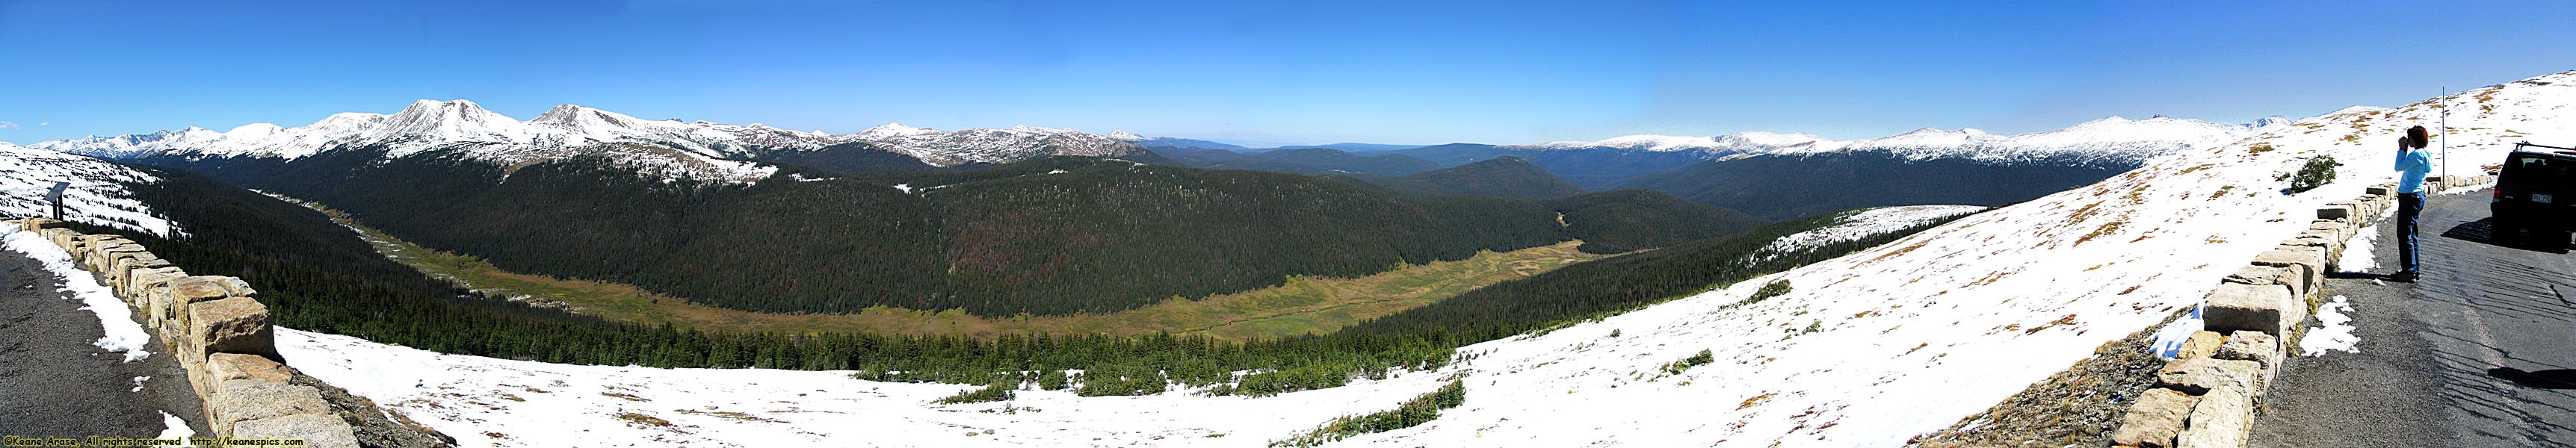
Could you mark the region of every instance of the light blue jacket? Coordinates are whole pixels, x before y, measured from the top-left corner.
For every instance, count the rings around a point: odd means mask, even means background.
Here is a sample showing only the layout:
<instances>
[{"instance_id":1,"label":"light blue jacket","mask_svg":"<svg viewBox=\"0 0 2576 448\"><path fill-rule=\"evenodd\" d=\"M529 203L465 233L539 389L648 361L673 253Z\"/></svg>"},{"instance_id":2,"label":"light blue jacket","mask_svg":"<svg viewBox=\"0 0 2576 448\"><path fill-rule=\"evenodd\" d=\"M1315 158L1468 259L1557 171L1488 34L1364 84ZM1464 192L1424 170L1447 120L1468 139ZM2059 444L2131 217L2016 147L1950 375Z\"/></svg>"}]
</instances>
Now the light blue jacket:
<instances>
[{"instance_id":1,"label":"light blue jacket","mask_svg":"<svg viewBox=\"0 0 2576 448\"><path fill-rule=\"evenodd\" d=\"M2423 149L2411 149L2402 153L2396 158L2394 169L2399 172L2397 193L2404 194L2421 194L2425 178L2431 173L2430 155Z\"/></svg>"}]
</instances>

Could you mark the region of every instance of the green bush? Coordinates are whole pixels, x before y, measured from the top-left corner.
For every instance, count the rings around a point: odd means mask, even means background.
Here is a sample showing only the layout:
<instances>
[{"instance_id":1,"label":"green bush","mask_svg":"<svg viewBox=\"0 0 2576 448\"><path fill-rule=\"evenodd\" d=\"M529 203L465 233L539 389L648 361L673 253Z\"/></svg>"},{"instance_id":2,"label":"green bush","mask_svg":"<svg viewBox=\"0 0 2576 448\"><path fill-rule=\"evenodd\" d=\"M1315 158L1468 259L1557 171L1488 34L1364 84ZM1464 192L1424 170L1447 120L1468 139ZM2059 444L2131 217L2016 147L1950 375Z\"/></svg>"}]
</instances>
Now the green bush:
<instances>
[{"instance_id":1,"label":"green bush","mask_svg":"<svg viewBox=\"0 0 2576 448\"><path fill-rule=\"evenodd\" d=\"M1270 443L1270 447L1312 447L1358 435L1383 432L1415 426L1432 421L1437 418L1441 410L1457 407L1464 402L1464 390L1462 381L1451 381L1440 389L1409 400L1394 410L1355 416L1344 416L1329 422L1309 433Z\"/></svg>"},{"instance_id":2,"label":"green bush","mask_svg":"<svg viewBox=\"0 0 2576 448\"><path fill-rule=\"evenodd\" d=\"M1692 367L1709 364L1713 361L1713 352L1705 349L1696 354L1679 361L1667 364L1661 368L1666 374L1679 374L1687 370Z\"/></svg>"},{"instance_id":3,"label":"green bush","mask_svg":"<svg viewBox=\"0 0 2576 448\"><path fill-rule=\"evenodd\" d=\"M1013 400L1016 383L1008 381L997 381L984 388L962 392L958 394L938 400L938 404L956 404Z\"/></svg>"},{"instance_id":4,"label":"green bush","mask_svg":"<svg viewBox=\"0 0 2576 448\"><path fill-rule=\"evenodd\" d=\"M1057 370L1051 370L1037 378L1038 386L1041 390L1059 390L1065 388L1068 382L1068 376L1065 371Z\"/></svg>"},{"instance_id":5,"label":"green bush","mask_svg":"<svg viewBox=\"0 0 2576 448\"><path fill-rule=\"evenodd\" d=\"M2287 180L2290 184L2287 189L2288 193L2293 194L2305 192L2331 182L2335 179L2336 174L2335 169L2341 165L2332 156L2319 156L2308 160L2296 173L2286 173L2276 176L2276 180Z\"/></svg>"},{"instance_id":6,"label":"green bush","mask_svg":"<svg viewBox=\"0 0 2576 448\"><path fill-rule=\"evenodd\" d=\"M1077 391L1078 395L1087 397L1096 396L1125 396L1148 395L1162 392L1168 387L1168 380L1157 370L1109 365L1086 369L1082 376L1083 384Z\"/></svg>"},{"instance_id":7,"label":"green bush","mask_svg":"<svg viewBox=\"0 0 2576 448\"><path fill-rule=\"evenodd\" d=\"M1757 303L1766 299L1783 295L1792 292L1792 286L1786 279L1781 280L1776 280L1765 284L1750 297L1743 302L1746 304Z\"/></svg>"}]
</instances>

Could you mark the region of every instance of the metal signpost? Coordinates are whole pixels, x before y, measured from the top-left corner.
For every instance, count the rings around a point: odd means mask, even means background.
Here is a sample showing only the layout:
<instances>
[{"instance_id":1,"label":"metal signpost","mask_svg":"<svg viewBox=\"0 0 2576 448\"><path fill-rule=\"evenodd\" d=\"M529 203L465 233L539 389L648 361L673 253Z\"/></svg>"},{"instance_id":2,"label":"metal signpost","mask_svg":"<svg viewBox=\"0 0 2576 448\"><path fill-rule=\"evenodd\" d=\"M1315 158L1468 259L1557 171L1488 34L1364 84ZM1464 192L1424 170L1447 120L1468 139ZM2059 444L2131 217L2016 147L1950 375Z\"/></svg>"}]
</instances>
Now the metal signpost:
<instances>
[{"instance_id":1,"label":"metal signpost","mask_svg":"<svg viewBox=\"0 0 2576 448\"><path fill-rule=\"evenodd\" d=\"M53 219L58 220L64 220L64 209L62 200L62 196L69 186L69 182L61 182L57 181L51 188L47 196L48 201L52 203L53 209Z\"/></svg>"}]
</instances>

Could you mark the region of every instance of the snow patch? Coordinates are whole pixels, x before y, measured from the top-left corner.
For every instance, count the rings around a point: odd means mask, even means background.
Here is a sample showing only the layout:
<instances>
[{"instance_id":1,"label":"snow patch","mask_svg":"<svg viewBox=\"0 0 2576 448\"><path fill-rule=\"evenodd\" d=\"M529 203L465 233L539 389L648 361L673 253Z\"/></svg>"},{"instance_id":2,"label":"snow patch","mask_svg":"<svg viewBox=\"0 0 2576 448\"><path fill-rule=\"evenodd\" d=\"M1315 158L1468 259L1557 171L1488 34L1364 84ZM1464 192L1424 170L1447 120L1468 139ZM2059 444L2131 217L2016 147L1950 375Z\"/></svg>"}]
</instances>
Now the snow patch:
<instances>
[{"instance_id":1,"label":"snow patch","mask_svg":"<svg viewBox=\"0 0 2576 448\"><path fill-rule=\"evenodd\" d=\"M2378 267L2374 254L2375 242L2379 232L2373 230L2359 232L2354 236L2346 240L2344 251L2337 260L2337 271L2347 273L2364 273ZM2389 207L2389 213L2394 213L2395 207Z\"/></svg>"},{"instance_id":2,"label":"snow patch","mask_svg":"<svg viewBox=\"0 0 2576 448\"><path fill-rule=\"evenodd\" d=\"M1831 244L1857 240L1869 236L1921 225L1943 219L1985 210L1989 207L1958 205L1912 206L1884 207L1857 212L1843 218L1840 223L1779 238L1756 252L1754 256L1765 258Z\"/></svg>"},{"instance_id":3,"label":"snow patch","mask_svg":"<svg viewBox=\"0 0 2576 448\"><path fill-rule=\"evenodd\" d=\"M188 427L184 420L165 411L157 411L164 417L163 421L165 428L153 438L160 439L181 439L197 435L194 431Z\"/></svg>"},{"instance_id":4,"label":"snow patch","mask_svg":"<svg viewBox=\"0 0 2576 448\"><path fill-rule=\"evenodd\" d=\"M2320 325L2308 331L2299 343L2304 356L2319 356L2335 351L2357 353L2358 338L2351 318L2347 313L2352 312L2352 305L2345 296L2337 295L2330 302L2320 306L2317 315Z\"/></svg>"},{"instance_id":5,"label":"snow patch","mask_svg":"<svg viewBox=\"0 0 2576 448\"><path fill-rule=\"evenodd\" d=\"M2154 353L2159 357L2165 359L2172 359L2178 356L2181 349L2192 335L2204 329L2205 325L2202 314L2205 309L2205 305L2194 307L2188 314L2162 327L2156 332L2151 346Z\"/></svg>"},{"instance_id":6,"label":"snow patch","mask_svg":"<svg viewBox=\"0 0 2576 448\"><path fill-rule=\"evenodd\" d=\"M278 326L277 348L303 372L376 402L457 438L460 446L531 447L580 446L920 446L1247 446L1300 433L1338 416L1382 410L1445 384L1440 376L1416 372L1384 380L1360 380L1344 387L1259 398L1194 396L1181 391L1134 397L1079 397L1070 391L1022 390L1009 402L939 405L933 401L981 386L877 382L852 379L849 371L798 371L763 369L674 369L554 364L443 354Z\"/></svg>"}]
</instances>

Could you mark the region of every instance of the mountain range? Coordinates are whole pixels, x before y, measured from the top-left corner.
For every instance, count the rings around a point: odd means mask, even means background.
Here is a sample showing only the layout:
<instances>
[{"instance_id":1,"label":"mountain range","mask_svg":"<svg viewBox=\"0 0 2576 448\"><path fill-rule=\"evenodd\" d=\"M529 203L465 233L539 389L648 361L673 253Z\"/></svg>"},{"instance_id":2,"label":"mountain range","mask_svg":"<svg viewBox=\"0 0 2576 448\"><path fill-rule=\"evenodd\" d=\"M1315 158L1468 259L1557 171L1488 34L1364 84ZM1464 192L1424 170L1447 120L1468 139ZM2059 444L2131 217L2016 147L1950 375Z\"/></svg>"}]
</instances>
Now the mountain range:
<instances>
[{"instance_id":1,"label":"mountain range","mask_svg":"<svg viewBox=\"0 0 2576 448\"><path fill-rule=\"evenodd\" d=\"M829 165L837 159L876 157L889 151L932 167L1006 163L1053 155L1125 156L1141 152L1139 147L1118 139L1068 130L1032 127L940 131L891 123L853 134L793 131L756 124L744 126L697 121L649 120L577 105L560 105L528 121L518 121L465 100L420 100L393 114L341 113L299 128L257 122L221 132L196 127L158 132L39 142L26 147L121 160L164 159L266 159L290 161L350 148L381 148L388 159L437 152L506 165L522 165L583 155L599 155L649 174L696 180L756 181L777 171L763 159L791 159Z\"/></svg>"},{"instance_id":2,"label":"mountain range","mask_svg":"<svg viewBox=\"0 0 2576 448\"><path fill-rule=\"evenodd\" d=\"M292 160L338 149L381 146L390 159L443 149L467 158L517 165L587 154L601 155L645 172L674 178L755 181L777 171L773 163L812 166L840 172L913 171L1001 164L1054 155L1117 157L1212 168L1250 169L1311 174L1361 172L1399 176L1509 155L1528 161L1584 188L1601 189L1645 173L1682 168L1696 162L1773 154L1884 152L1904 160L1963 159L2003 165L2040 161L2126 168L2174 150L2223 144L2287 124L2277 116L2246 124L2223 124L2163 117L2135 120L2111 117L2052 131L2006 136L1974 129L1944 130L1929 128L1882 138L1843 141L1796 133L1744 132L1714 136L1633 135L1588 142L1552 142L1518 145L1461 143L1423 146L1348 143L1257 149L1203 140L1143 136L1118 130L1105 135L1063 129L1025 126L945 131L889 123L850 134L786 130L760 124L736 125L702 121L650 120L578 105L560 105L526 121L512 119L465 100L419 100L395 114L340 113L299 128L257 122L221 132L196 127L147 133L38 142L26 147L122 160L237 158ZM1430 165L1382 157L1388 154L1423 160Z\"/></svg>"}]
</instances>

